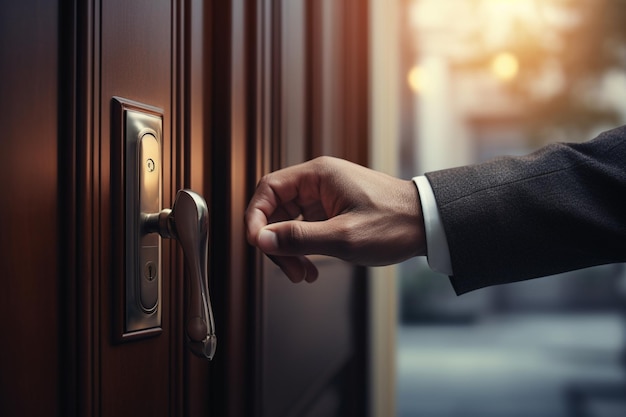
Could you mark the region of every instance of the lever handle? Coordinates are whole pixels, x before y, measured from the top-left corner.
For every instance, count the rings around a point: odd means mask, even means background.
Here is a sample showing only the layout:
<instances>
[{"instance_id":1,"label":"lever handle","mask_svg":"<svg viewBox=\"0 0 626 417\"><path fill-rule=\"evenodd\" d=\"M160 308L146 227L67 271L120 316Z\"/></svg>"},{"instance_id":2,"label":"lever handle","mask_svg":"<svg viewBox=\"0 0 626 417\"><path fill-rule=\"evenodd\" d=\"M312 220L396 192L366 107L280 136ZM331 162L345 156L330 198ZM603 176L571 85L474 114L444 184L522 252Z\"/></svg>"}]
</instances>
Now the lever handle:
<instances>
[{"instance_id":1,"label":"lever handle","mask_svg":"<svg viewBox=\"0 0 626 417\"><path fill-rule=\"evenodd\" d=\"M164 238L176 239L182 247L189 278L189 297L188 318L186 326L186 333L189 346L193 353L200 357L211 360L214 355L217 343L214 321L208 289L208 274L207 270L208 256L208 234L209 230L208 209L205 201L201 196L190 190L179 190L172 209L164 209L159 213L146 214L143 221L145 233L158 233Z\"/></svg>"}]
</instances>

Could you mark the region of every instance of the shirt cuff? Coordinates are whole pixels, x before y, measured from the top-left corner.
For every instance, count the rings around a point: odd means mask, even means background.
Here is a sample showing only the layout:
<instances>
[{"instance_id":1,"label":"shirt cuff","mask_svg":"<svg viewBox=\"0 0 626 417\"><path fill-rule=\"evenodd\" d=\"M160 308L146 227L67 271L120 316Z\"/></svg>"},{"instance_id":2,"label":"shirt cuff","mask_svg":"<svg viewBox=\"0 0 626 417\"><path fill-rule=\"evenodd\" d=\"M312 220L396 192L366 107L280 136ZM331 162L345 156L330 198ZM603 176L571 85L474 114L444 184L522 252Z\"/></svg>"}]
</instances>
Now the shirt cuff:
<instances>
[{"instance_id":1,"label":"shirt cuff","mask_svg":"<svg viewBox=\"0 0 626 417\"><path fill-rule=\"evenodd\" d=\"M449 249L445 232L441 220L435 197L431 186L428 180L425 176L420 176L412 178L417 187L421 203L423 217L424 221L427 247L427 257L430 268L435 271L451 276L453 275Z\"/></svg>"}]
</instances>

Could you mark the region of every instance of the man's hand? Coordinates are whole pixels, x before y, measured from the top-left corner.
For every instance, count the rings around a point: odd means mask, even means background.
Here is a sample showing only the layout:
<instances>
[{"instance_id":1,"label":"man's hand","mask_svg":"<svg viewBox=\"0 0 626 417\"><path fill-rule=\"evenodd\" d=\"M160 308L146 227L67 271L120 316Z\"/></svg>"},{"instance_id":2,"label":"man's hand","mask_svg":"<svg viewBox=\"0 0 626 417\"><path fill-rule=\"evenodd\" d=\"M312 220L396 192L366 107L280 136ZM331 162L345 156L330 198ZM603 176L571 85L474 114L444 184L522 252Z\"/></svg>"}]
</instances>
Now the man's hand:
<instances>
[{"instance_id":1,"label":"man's hand","mask_svg":"<svg viewBox=\"0 0 626 417\"><path fill-rule=\"evenodd\" d=\"M271 258L294 283L304 280L311 282L317 278L317 268L304 256L311 254L329 255L360 265L385 265L394 263L426 253L424 227L418 192L413 182L398 179L343 160L329 157L321 157L314 160L269 174L262 178L246 210L245 218L249 243L259 248Z\"/></svg>"}]
</instances>

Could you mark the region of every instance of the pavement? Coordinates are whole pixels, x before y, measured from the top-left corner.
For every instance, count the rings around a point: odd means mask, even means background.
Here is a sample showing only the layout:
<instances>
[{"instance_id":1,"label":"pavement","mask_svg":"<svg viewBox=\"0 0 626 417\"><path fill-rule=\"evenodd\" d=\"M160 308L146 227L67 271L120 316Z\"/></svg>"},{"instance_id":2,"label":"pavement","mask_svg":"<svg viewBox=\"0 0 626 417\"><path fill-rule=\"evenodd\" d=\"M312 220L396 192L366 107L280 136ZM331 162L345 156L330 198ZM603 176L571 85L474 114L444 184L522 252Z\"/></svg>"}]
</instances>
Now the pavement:
<instances>
[{"instance_id":1,"label":"pavement","mask_svg":"<svg viewBox=\"0 0 626 417\"><path fill-rule=\"evenodd\" d=\"M625 345L625 324L618 314L530 314L492 317L467 325L440 325L398 326L397 379L397 417L618 417L626 417L626 369L621 360ZM572 402L571 393L578 393L582 402L577 405Z\"/></svg>"}]
</instances>

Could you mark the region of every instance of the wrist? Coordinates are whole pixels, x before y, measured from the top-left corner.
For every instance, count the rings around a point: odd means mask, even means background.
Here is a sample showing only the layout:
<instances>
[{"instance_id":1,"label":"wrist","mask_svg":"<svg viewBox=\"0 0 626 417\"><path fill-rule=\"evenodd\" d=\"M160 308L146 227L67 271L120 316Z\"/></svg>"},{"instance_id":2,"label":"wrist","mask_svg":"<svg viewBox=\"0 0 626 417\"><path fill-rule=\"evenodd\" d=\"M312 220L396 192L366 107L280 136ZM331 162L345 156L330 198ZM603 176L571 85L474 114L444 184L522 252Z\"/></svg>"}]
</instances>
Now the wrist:
<instances>
[{"instance_id":1,"label":"wrist","mask_svg":"<svg viewBox=\"0 0 626 417\"><path fill-rule=\"evenodd\" d=\"M406 183L407 196L406 199L409 230L411 230L411 241L413 242L414 256L423 256L427 253L425 225L423 215L420 196L418 189L413 181L409 180Z\"/></svg>"}]
</instances>

